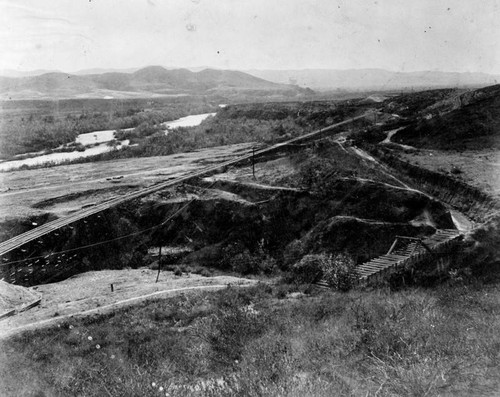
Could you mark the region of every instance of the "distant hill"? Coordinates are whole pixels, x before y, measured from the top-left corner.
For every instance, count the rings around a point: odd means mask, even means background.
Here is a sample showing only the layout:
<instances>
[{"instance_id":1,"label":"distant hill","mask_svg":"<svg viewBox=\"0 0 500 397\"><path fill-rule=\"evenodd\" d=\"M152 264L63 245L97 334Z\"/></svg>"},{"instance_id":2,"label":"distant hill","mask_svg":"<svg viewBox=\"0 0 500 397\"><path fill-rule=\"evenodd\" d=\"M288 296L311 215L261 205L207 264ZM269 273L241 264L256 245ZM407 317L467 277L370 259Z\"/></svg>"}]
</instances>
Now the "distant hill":
<instances>
[{"instance_id":1,"label":"distant hill","mask_svg":"<svg viewBox=\"0 0 500 397\"><path fill-rule=\"evenodd\" d=\"M131 73L115 72L77 75L57 72L33 76L13 78L9 77L0 77L0 96L7 99L60 98L89 97L111 97L128 93L133 96L139 95L173 95L222 94L243 92L266 95L274 93L293 96L307 91L296 86L275 83L241 72L237 71L206 69L196 72L185 69L178 69L168 70L160 66L150 66Z\"/></svg>"},{"instance_id":2,"label":"distant hill","mask_svg":"<svg viewBox=\"0 0 500 397\"><path fill-rule=\"evenodd\" d=\"M10 69L0 69L0 76L3 77L20 77L35 76L45 74L47 73L60 72L59 70L50 70L40 69L29 71L21 71Z\"/></svg>"},{"instance_id":3,"label":"distant hill","mask_svg":"<svg viewBox=\"0 0 500 397\"><path fill-rule=\"evenodd\" d=\"M449 150L455 150L493 148L500 149L500 84L460 93L453 93L429 106L421 111L423 118L400 131L392 137L392 141L421 148Z\"/></svg>"},{"instance_id":4,"label":"distant hill","mask_svg":"<svg viewBox=\"0 0 500 397\"><path fill-rule=\"evenodd\" d=\"M416 72L394 72L381 69L354 69L346 70L324 69L306 69L302 70L247 70L246 72L254 76L278 83L295 84L301 87L308 87L314 90L399 90L416 88L461 87L468 86L480 87L500 83L500 75L490 75L482 73L463 73L428 71Z\"/></svg>"},{"instance_id":5,"label":"distant hill","mask_svg":"<svg viewBox=\"0 0 500 397\"><path fill-rule=\"evenodd\" d=\"M134 67L130 68L125 68L121 69L113 68L100 68L84 69L73 72L70 74L81 75L99 74L108 73L133 73L143 68L141 67ZM208 66L199 66L197 67L189 67L183 68L189 70L193 72L197 72L201 71L205 69L212 69ZM179 69L179 67L172 67L162 66L167 70L172 70ZM15 77L20 77L18 76L3 75L0 69L0 76ZM31 75L36 75L32 73ZM42 74L41 72L37 74Z\"/></svg>"},{"instance_id":6,"label":"distant hill","mask_svg":"<svg viewBox=\"0 0 500 397\"><path fill-rule=\"evenodd\" d=\"M140 69L141 68L138 67L134 68L117 69L113 68L101 68L83 69L72 73L70 74L79 75L89 75L93 74L114 73L132 73Z\"/></svg>"}]
</instances>

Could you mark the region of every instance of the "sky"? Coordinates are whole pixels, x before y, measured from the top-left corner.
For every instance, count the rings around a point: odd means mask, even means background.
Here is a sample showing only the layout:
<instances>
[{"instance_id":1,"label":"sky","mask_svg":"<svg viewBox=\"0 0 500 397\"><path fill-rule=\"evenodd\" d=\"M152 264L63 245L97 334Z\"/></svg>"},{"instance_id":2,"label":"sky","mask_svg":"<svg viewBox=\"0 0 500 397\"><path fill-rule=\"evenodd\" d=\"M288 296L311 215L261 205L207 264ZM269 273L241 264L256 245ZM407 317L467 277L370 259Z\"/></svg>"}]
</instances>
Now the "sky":
<instances>
[{"instance_id":1,"label":"sky","mask_svg":"<svg viewBox=\"0 0 500 397\"><path fill-rule=\"evenodd\" d=\"M0 69L11 69L21 71L43 69L71 72L92 68L131 68L153 65L169 67L189 67L206 66L225 69L348 69L379 68L402 72L432 70L500 74L500 0L202 0L0 0Z\"/></svg>"}]
</instances>

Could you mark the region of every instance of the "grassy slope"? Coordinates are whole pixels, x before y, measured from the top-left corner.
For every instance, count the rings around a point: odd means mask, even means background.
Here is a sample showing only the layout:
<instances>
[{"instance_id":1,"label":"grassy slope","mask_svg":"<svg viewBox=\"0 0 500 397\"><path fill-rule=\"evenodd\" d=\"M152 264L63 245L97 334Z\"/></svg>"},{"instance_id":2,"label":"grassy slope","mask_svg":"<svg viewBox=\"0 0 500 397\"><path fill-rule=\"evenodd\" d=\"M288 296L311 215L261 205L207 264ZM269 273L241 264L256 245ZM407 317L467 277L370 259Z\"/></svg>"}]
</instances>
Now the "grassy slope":
<instances>
[{"instance_id":1,"label":"grassy slope","mask_svg":"<svg viewBox=\"0 0 500 397\"><path fill-rule=\"evenodd\" d=\"M436 116L429 120L425 120L401 130L391 139L395 142L418 147L431 149L454 150L491 148L500 148L500 86L489 87L486 97L478 100L441 116Z\"/></svg>"},{"instance_id":2,"label":"grassy slope","mask_svg":"<svg viewBox=\"0 0 500 397\"><path fill-rule=\"evenodd\" d=\"M151 303L98 318L74 321L57 328L22 335L0 343L2 362L0 387L4 396L39 395L132 396L175 395L312 396L350 395L460 396L487 395L498 389L500 348L499 284L477 287L456 282L433 290L408 290L394 293L374 292L327 293L316 297L282 300L286 287L258 287L243 291L229 290L218 293L193 295Z\"/></svg>"}]
</instances>

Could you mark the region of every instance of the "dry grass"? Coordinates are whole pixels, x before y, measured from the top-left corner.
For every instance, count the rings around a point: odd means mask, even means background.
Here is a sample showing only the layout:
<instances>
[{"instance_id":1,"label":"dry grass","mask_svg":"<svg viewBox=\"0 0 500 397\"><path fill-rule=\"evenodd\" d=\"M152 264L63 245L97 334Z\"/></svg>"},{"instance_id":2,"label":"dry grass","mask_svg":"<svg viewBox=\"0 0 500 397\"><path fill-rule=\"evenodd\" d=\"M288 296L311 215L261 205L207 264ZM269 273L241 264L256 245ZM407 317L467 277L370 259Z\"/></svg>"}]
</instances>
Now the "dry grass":
<instances>
[{"instance_id":1,"label":"dry grass","mask_svg":"<svg viewBox=\"0 0 500 397\"><path fill-rule=\"evenodd\" d=\"M458 152L431 150L422 150L412 153L400 153L402 158L426 169L433 171L438 171L450 175L450 174L470 185L478 188L491 194L500 195L500 151L493 149L484 149L482 150L469 150Z\"/></svg>"},{"instance_id":2,"label":"dry grass","mask_svg":"<svg viewBox=\"0 0 500 397\"><path fill-rule=\"evenodd\" d=\"M2 395L11 396L58 395L113 396L160 395L183 396L329 396L333 395L372 396L454 396L491 395L497 391L500 359L500 290L498 284L482 286L451 284L434 290L408 290L395 293L373 292L328 293L314 296L284 297L283 287L260 286L243 291L231 289L213 294L202 293L146 304L95 319L75 321L50 330L28 334L1 342L2 366L0 375Z\"/></svg>"}]
</instances>

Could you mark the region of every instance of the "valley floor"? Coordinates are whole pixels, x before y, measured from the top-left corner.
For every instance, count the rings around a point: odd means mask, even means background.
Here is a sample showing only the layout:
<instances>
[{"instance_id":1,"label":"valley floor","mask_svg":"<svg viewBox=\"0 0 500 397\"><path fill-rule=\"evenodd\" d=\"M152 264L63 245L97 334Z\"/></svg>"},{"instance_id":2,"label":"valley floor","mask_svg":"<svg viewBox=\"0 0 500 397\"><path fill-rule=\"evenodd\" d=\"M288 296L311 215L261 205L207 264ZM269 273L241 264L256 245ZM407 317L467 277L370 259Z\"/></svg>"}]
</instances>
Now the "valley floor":
<instances>
[{"instance_id":1,"label":"valley floor","mask_svg":"<svg viewBox=\"0 0 500 397\"><path fill-rule=\"evenodd\" d=\"M38 215L48 211L58 216L63 216L95 203L163 181L183 175L189 172L201 169L213 163L221 162L242 154L251 149L252 144L238 144L211 148L167 156L129 159L101 162L70 165L31 170L0 173L0 204L2 208L0 221Z\"/></svg>"}]
</instances>

